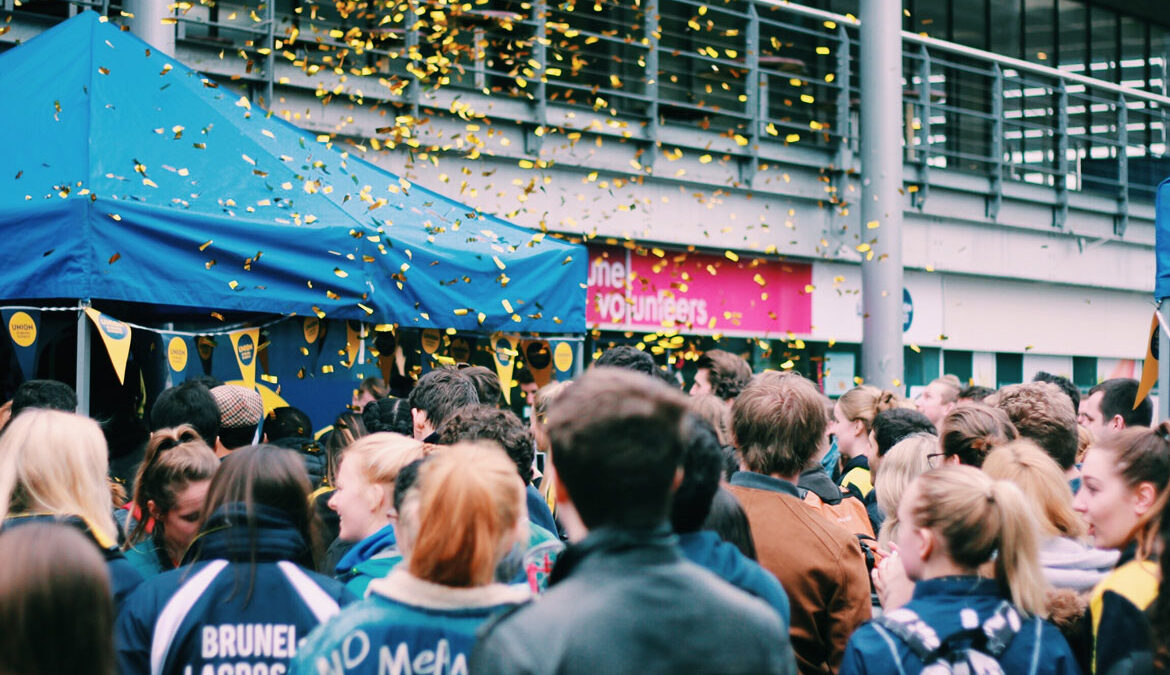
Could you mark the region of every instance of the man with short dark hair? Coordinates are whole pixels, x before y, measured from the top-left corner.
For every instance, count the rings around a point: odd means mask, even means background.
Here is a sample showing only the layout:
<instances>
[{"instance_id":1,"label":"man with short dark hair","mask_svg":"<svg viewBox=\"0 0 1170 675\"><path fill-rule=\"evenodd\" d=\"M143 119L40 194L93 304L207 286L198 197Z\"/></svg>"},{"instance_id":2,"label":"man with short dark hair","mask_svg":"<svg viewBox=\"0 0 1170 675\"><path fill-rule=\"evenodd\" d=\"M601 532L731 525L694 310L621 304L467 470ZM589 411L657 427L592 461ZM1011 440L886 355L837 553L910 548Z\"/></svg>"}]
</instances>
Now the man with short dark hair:
<instances>
[{"instance_id":1,"label":"man with short dark hair","mask_svg":"<svg viewBox=\"0 0 1170 675\"><path fill-rule=\"evenodd\" d=\"M264 435L268 442L274 445L296 451L302 459L314 490L322 486L325 482L327 471L327 456L321 445L314 439L312 423L308 415L299 409L291 406L283 406L275 409L266 416L264 424Z\"/></svg>"},{"instance_id":2,"label":"man with short dark hair","mask_svg":"<svg viewBox=\"0 0 1170 675\"><path fill-rule=\"evenodd\" d=\"M720 349L714 349L706 352L698 359L696 371L690 393L693 396L712 394L730 404L749 382L752 375L751 367L742 357Z\"/></svg>"},{"instance_id":3,"label":"man with short dark hair","mask_svg":"<svg viewBox=\"0 0 1170 675\"><path fill-rule=\"evenodd\" d=\"M161 392L150 410L150 428L152 432L164 428L176 427L182 424L190 424L210 447L215 448L219 432L219 408L209 389L199 381L189 380Z\"/></svg>"},{"instance_id":4,"label":"man with short dark hair","mask_svg":"<svg viewBox=\"0 0 1170 675\"><path fill-rule=\"evenodd\" d=\"M469 366L460 368L460 373L471 380L476 390L480 405L498 406L501 398L503 384L497 374L488 368L481 366Z\"/></svg>"},{"instance_id":5,"label":"man with short dark hair","mask_svg":"<svg viewBox=\"0 0 1170 675\"><path fill-rule=\"evenodd\" d=\"M768 603L780 616L786 630L790 620L790 607L786 593L777 579L755 561L744 555L736 546L721 539L717 532L702 529L719 487L724 465L724 455L715 430L708 421L689 413L684 424L683 479L672 501L671 520L673 529L678 535L680 549L689 560L707 569L734 586Z\"/></svg>"},{"instance_id":6,"label":"man with short dark hair","mask_svg":"<svg viewBox=\"0 0 1170 675\"><path fill-rule=\"evenodd\" d=\"M594 367L612 367L630 370L648 375L653 375L656 365L651 355L630 345L620 345L611 348L602 353L592 365Z\"/></svg>"},{"instance_id":7,"label":"man with short dark hair","mask_svg":"<svg viewBox=\"0 0 1170 675\"><path fill-rule=\"evenodd\" d=\"M478 394L472 381L455 368L440 368L427 373L420 378L409 396L411 409L414 439L432 443L438 441L435 431L449 416L461 407L479 404Z\"/></svg>"},{"instance_id":8,"label":"man with short dark hair","mask_svg":"<svg viewBox=\"0 0 1170 675\"><path fill-rule=\"evenodd\" d=\"M556 472L558 507L576 543L563 553L542 601L519 608L486 628L473 653L469 671L482 675L521 673L597 674L620 675L647 672L792 673L794 668L788 638L776 613L763 603L738 590L682 557L667 523L672 493L679 481L685 399L651 377L612 368L592 368L560 396L549 413L548 426Z\"/></svg>"},{"instance_id":9,"label":"man with short dark hair","mask_svg":"<svg viewBox=\"0 0 1170 675\"><path fill-rule=\"evenodd\" d=\"M1021 436L1034 441L1054 459L1071 478L1075 478L1075 460L1078 444L1077 419L1070 400L1056 385L1044 381L1004 386L992 396L987 398L985 402L1004 411Z\"/></svg>"},{"instance_id":10,"label":"man with short dark hair","mask_svg":"<svg viewBox=\"0 0 1170 675\"><path fill-rule=\"evenodd\" d=\"M219 410L219 433L214 448L217 456L222 458L239 448L252 445L257 440L256 435L263 416L263 403L259 393L239 385L224 384L211 390L211 395L215 401Z\"/></svg>"},{"instance_id":11,"label":"man with short dark hair","mask_svg":"<svg viewBox=\"0 0 1170 675\"><path fill-rule=\"evenodd\" d=\"M13 418L23 410L30 408L49 409L70 412L76 412L77 400L74 390L67 384L53 380L43 379L26 380L16 388L12 399L11 414Z\"/></svg>"},{"instance_id":12,"label":"man with short dark hair","mask_svg":"<svg viewBox=\"0 0 1170 675\"><path fill-rule=\"evenodd\" d=\"M797 487L798 477L811 460L823 438L827 422L821 396L812 383L794 372L770 372L755 375L732 405L732 430L745 468L732 476L729 489L739 500L748 517L760 564L779 579L791 599L791 641L802 673L833 673L840 665L850 634L870 616L870 587L865 560L856 537L817 514L802 501Z\"/></svg>"},{"instance_id":13,"label":"man with short dark hair","mask_svg":"<svg viewBox=\"0 0 1170 675\"><path fill-rule=\"evenodd\" d=\"M1081 402L1078 418L1079 424L1092 432L1095 441L1108 441L1127 428L1134 427L1150 427L1152 419L1152 404L1148 396L1135 408L1133 404L1139 387L1139 382L1131 378L1114 378L1102 382L1090 389L1088 397Z\"/></svg>"},{"instance_id":14,"label":"man with short dark hair","mask_svg":"<svg viewBox=\"0 0 1170 675\"><path fill-rule=\"evenodd\" d=\"M874 460L872 468L876 471L882 457L895 445L902 440L914 434L921 433L937 435L937 430L935 426L924 414L917 410L905 408L893 408L876 413L871 427L870 438L875 450Z\"/></svg>"}]
</instances>

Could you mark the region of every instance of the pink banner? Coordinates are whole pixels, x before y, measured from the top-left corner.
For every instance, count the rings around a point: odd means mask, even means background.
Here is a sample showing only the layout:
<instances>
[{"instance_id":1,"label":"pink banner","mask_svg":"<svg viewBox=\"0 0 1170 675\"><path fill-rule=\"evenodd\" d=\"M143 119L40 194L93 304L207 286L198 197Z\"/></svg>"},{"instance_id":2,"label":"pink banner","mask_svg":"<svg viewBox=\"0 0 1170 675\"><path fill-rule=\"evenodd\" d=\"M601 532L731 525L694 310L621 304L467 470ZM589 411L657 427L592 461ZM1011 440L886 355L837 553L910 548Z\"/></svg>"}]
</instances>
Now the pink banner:
<instances>
[{"instance_id":1,"label":"pink banner","mask_svg":"<svg viewBox=\"0 0 1170 675\"><path fill-rule=\"evenodd\" d=\"M757 336L811 333L811 297L805 288L811 283L812 265L743 256L734 261L729 257L712 254L639 249L635 250L611 246L590 246L587 321L591 328L626 330L656 330L676 328L682 333Z\"/></svg>"}]
</instances>

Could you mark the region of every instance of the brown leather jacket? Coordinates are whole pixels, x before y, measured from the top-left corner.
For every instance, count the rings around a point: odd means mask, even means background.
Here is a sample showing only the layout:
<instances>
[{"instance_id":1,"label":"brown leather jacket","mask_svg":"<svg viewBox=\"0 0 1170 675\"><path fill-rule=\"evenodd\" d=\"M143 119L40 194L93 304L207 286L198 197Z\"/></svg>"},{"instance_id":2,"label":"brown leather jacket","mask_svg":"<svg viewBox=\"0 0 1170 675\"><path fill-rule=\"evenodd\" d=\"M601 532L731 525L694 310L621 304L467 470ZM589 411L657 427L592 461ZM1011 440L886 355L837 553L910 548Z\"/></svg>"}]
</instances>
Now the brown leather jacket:
<instances>
[{"instance_id":1,"label":"brown leather jacket","mask_svg":"<svg viewBox=\"0 0 1170 675\"><path fill-rule=\"evenodd\" d=\"M733 475L729 489L737 497L748 517L760 564L778 578L789 596L791 608L790 635L799 670L806 675L836 672L842 660L847 642L854 630L871 617L870 585L863 554L855 536L830 523L802 502L794 485L787 481L742 470Z\"/></svg>"}]
</instances>

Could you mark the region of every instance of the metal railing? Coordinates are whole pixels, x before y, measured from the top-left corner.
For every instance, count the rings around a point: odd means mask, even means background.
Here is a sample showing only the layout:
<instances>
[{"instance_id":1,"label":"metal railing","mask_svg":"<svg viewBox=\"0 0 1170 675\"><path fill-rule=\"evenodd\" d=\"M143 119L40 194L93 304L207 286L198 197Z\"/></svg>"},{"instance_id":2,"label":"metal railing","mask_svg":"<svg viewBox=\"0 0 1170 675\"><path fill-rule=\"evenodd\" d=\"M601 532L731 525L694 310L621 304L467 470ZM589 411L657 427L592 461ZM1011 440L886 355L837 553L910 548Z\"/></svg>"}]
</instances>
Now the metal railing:
<instances>
[{"instance_id":1,"label":"metal railing","mask_svg":"<svg viewBox=\"0 0 1170 675\"><path fill-rule=\"evenodd\" d=\"M826 151L828 171L851 170L858 145L858 23L855 19L777 0L731 0L711 5L698 0L415 0L370 3L381 10L341 16L335 4L298 0L179 3L178 44L240 55L247 62L242 76L267 103L275 87L327 71L365 83L378 82L360 96L388 100L417 119L430 91L447 87L527 102L519 121L530 128L528 153L538 153L551 108L585 109L636 123L634 138L644 144L640 165L651 168L659 155L682 150L662 143L668 129L699 129L726 137L718 152L738 160L743 181L749 183L761 161L784 161L789 146L811 147ZM910 33L904 33L904 75L904 151L915 201L925 202L936 170L974 173L990 179L987 217L996 218L1006 182L1044 185L1054 190L1054 226L1064 226L1071 191L1116 199L1116 234L1124 234L1131 200L1152 201L1157 180L1170 174L1166 135L1170 97L1145 89L1131 88ZM1142 84L1165 90L1167 54L1150 55L1156 79ZM353 86L317 92L322 98L354 95ZM115 14L120 3L74 2L82 6L106 5ZM709 136L696 136L689 150L708 144Z\"/></svg>"}]
</instances>

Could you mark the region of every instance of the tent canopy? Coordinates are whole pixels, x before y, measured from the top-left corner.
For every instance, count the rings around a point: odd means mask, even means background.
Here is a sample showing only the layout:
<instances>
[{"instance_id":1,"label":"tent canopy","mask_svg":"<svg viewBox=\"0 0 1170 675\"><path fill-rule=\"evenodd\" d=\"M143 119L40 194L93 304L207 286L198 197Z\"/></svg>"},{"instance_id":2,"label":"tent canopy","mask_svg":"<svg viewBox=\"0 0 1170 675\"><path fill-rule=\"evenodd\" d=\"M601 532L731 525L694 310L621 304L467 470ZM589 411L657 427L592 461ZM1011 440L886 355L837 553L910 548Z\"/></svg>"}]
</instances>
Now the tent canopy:
<instances>
[{"instance_id":1,"label":"tent canopy","mask_svg":"<svg viewBox=\"0 0 1170 675\"><path fill-rule=\"evenodd\" d=\"M13 103L0 112L8 146L0 156L0 233L10 253L0 271L0 295L7 299L81 298L224 310L294 314L324 313L330 317L476 331L584 332L587 257L583 248L518 227L405 181L251 105L248 101L87 11L0 56L0 92Z\"/></svg>"}]
</instances>

